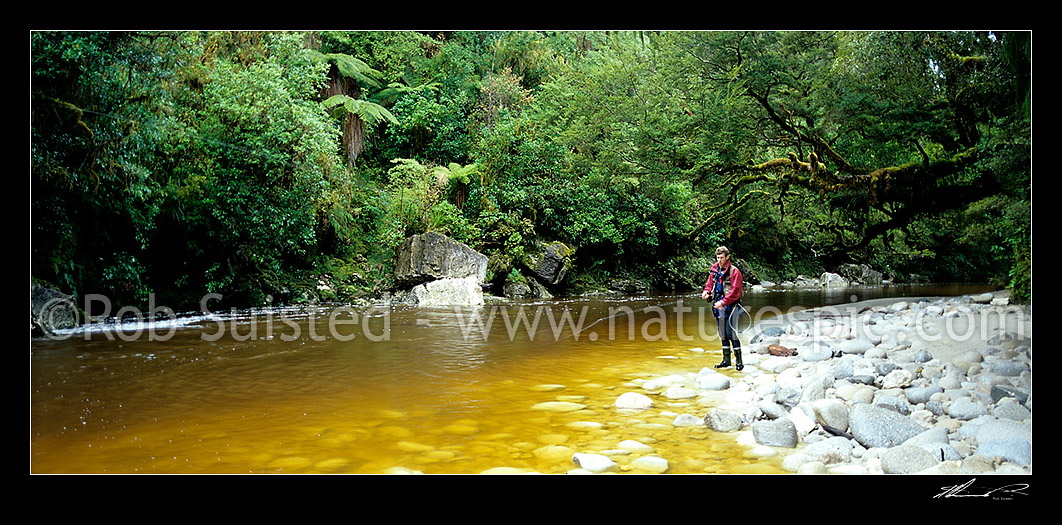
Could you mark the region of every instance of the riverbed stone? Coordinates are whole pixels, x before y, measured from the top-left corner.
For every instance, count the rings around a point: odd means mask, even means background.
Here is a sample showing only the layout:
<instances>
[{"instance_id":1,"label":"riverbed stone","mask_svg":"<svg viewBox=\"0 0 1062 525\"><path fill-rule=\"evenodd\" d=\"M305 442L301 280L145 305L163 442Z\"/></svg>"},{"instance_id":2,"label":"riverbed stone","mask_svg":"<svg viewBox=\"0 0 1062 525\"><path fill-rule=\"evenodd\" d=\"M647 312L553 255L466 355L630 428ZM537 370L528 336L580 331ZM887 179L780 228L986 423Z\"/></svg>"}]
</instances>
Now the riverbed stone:
<instances>
[{"instance_id":1,"label":"riverbed stone","mask_svg":"<svg viewBox=\"0 0 1062 525\"><path fill-rule=\"evenodd\" d=\"M991 397L994 402L998 402L1005 397L1012 397L1018 400L1018 402L1024 405L1029 399L1031 393L1027 390L1006 385L992 385L990 393Z\"/></svg>"},{"instance_id":2,"label":"riverbed stone","mask_svg":"<svg viewBox=\"0 0 1062 525\"><path fill-rule=\"evenodd\" d=\"M566 461L573 456L574 452L570 447L562 445L546 445L535 449L532 453L536 459L553 462Z\"/></svg>"},{"instance_id":3,"label":"riverbed stone","mask_svg":"<svg viewBox=\"0 0 1062 525\"><path fill-rule=\"evenodd\" d=\"M898 446L887 449L880 457L882 470L887 474L913 474L931 468L939 462L931 453L917 446L903 444Z\"/></svg>"},{"instance_id":4,"label":"riverbed stone","mask_svg":"<svg viewBox=\"0 0 1062 525\"><path fill-rule=\"evenodd\" d=\"M904 398L892 396L878 396L873 402L874 405L892 410L904 416L909 416L911 412L910 406Z\"/></svg>"},{"instance_id":5,"label":"riverbed stone","mask_svg":"<svg viewBox=\"0 0 1062 525\"><path fill-rule=\"evenodd\" d=\"M997 439L983 442L979 444L975 452L976 455L992 458L998 457L1006 461L1010 461L1019 465L1030 465L1032 462L1032 446L1030 442L1022 439Z\"/></svg>"},{"instance_id":6,"label":"riverbed stone","mask_svg":"<svg viewBox=\"0 0 1062 525\"><path fill-rule=\"evenodd\" d=\"M797 365L797 358L785 356L771 356L759 363L759 368L772 373L779 373L786 369L793 367Z\"/></svg>"},{"instance_id":7,"label":"riverbed stone","mask_svg":"<svg viewBox=\"0 0 1062 525\"><path fill-rule=\"evenodd\" d=\"M703 420L692 414L679 414L671 423L676 427L695 427L702 424Z\"/></svg>"},{"instance_id":8,"label":"riverbed stone","mask_svg":"<svg viewBox=\"0 0 1062 525\"><path fill-rule=\"evenodd\" d=\"M694 398L698 396L698 390L693 389L682 386L673 386L666 389L662 395L668 399L677 400Z\"/></svg>"},{"instance_id":9,"label":"riverbed stone","mask_svg":"<svg viewBox=\"0 0 1062 525\"><path fill-rule=\"evenodd\" d=\"M973 419L988 414L987 408L981 403L970 397L962 397L952 402L946 409L948 415L953 418L964 421Z\"/></svg>"},{"instance_id":10,"label":"riverbed stone","mask_svg":"<svg viewBox=\"0 0 1062 525\"><path fill-rule=\"evenodd\" d=\"M937 426L928 429L918 435L907 440L903 445L919 447L929 452L936 461L951 461L960 460L962 456L955 447L951 445L949 438L947 429L943 427Z\"/></svg>"},{"instance_id":11,"label":"riverbed stone","mask_svg":"<svg viewBox=\"0 0 1062 525\"><path fill-rule=\"evenodd\" d=\"M774 420L763 420L755 422L752 426L752 431L756 442L762 445L777 447L792 448L796 447L798 440L797 429L792 420L788 418L782 418Z\"/></svg>"},{"instance_id":12,"label":"riverbed stone","mask_svg":"<svg viewBox=\"0 0 1062 525\"><path fill-rule=\"evenodd\" d=\"M829 344L821 341L812 341L798 347L798 354L805 362L819 362L829 360L833 355L833 351Z\"/></svg>"},{"instance_id":13,"label":"riverbed stone","mask_svg":"<svg viewBox=\"0 0 1062 525\"><path fill-rule=\"evenodd\" d=\"M806 436L815 429L818 423L815 418L814 410L808 404L800 404L788 413L787 417L793 424L799 436Z\"/></svg>"},{"instance_id":14,"label":"riverbed stone","mask_svg":"<svg viewBox=\"0 0 1062 525\"><path fill-rule=\"evenodd\" d=\"M920 433L924 430L920 425L908 418L886 408L864 404L855 404L849 412L849 426L851 434L859 443L868 448L873 447L881 447L886 448L898 445Z\"/></svg>"},{"instance_id":15,"label":"riverbed stone","mask_svg":"<svg viewBox=\"0 0 1062 525\"><path fill-rule=\"evenodd\" d=\"M654 403L652 399L646 395L635 392L625 392L618 397L614 403L615 407L619 409L627 409L642 410L654 407Z\"/></svg>"},{"instance_id":16,"label":"riverbed stone","mask_svg":"<svg viewBox=\"0 0 1062 525\"><path fill-rule=\"evenodd\" d=\"M811 405L816 416L817 421L822 424L841 431L846 431L848 427L848 409L843 401L836 399L823 399L813 402Z\"/></svg>"},{"instance_id":17,"label":"riverbed stone","mask_svg":"<svg viewBox=\"0 0 1062 525\"><path fill-rule=\"evenodd\" d=\"M904 389L904 395L909 403L917 405L929 402L933 395L945 391L940 386L934 385L930 385L928 386L911 386Z\"/></svg>"},{"instance_id":18,"label":"riverbed stone","mask_svg":"<svg viewBox=\"0 0 1062 525\"><path fill-rule=\"evenodd\" d=\"M642 456L630 462L629 466L633 471L648 473L664 473L669 469L670 465L666 459L656 456Z\"/></svg>"},{"instance_id":19,"label":"riverbed stone","mask_svg":"<svg viewBox=\"0 0 1062 525\"><path fill-rule=\"evenodd\" d=\"M914 379L914 375L906 369L899 368L891 371L883 378L881 388L885 389L898 388L905 388L911 385Z\"/></svg>"},{"instance_id":20,"label":"riverbed stone","mask_svg":"<svg viewBox=\"0 0 1062 525\"><path fill-rule=\"evenodd\" d=\"M785 334L785 330L779 326L767 326L750 340L753 343L757 343L762 342L767 339L777 338Z\"/></svg>"},{"instance_id":21,"label":"riverbed stone","mask_svg":"<svg viewBox=\"0 0 1062 525\"><path fill-rule=\"evenodd\" d=\"M552 412L572 412L586 408L585 404L566 401L548 401L535 404L530 408L533 410L538 410Z\"/></svg>"},{"instance_id":22,"label":"riverbed stone","mask_svg":"<svg viewBox=\"0 0 1062 525\"><path fill-rule=\"evenodd\" d=\"M704 424L710 429L719 432L733 432L741 429L744 423L739 413L717 408L710 409L704 418Z\"/></svg>"},{"instance_id":23,"label":"riverbed stone","mask_svg":"<svg viewBox=\"0 0 1062 525\"><path fill-rule=\"evenodd\" d=\"M617 445L618 448L634 453L650 453L654 451L653 447L637 440L630 439L620 441Z\"/></svg>"},{"instance_id":24,"label":"riverbed stone","mask_svg":"<svg viewBox=\"0 0 1062 525\"><path fill-rule=\"evenodd\" d=\"M1015 400L1010 402L1003 402L998 404L992 411L992 415L1000 419L1005 419L1009 420L1022 421L1031 418L1031 411L1027 408Z\"/></svg>"},{"instance_id":25,"label":"riverbed stone","mask_svg":"<svg viewBox=\"0 0 1062 525\"><path fill-rule=\"evenodd\" d=\"M725 390L730 388L731 382L729 377L724 374L719 373L713 370L709 372L702 371L695 379L695 383L697 387L704 390L717 391Z\"/></svg>"},{"instance_id":26,"label":"riverbed stone","mask_svg":"<svg viewBox=\"0 0 1062 525\"><path fill-rule=\"evenodd\" d=\"M840 352L846 354L863 354L872 349L875 345L871 341L864 337L857 338L843 341L836 346L836 349Z\"/></svg>"},{"instance_id":27,"label":"riverbed stone","mask_svg":"<svg viewBox=\"0 0 1062 525\"><path fill-rule=\"evenodd\" d=\"M590 472L597 473L607 472L619 469L619 466L615 461L608 457L600 454L588 453L576 453L572 455L572 461L581 468Z\"/></svg>"},{"instance_id":28,"label":"riverbed stone","mask_svg":"<svg viewBox=\"0 0 1062 525\"><path fill-rule=\"evenodd\" d=\"M1032 369L1027 363L1010 361L1002 361L1000 362L991 363L988 368L994 373L1001 376L1010 377L1015 377L1020 376L1024 373L1028 372Z\"/></svg>"},{"instance_id":29,"label":"riverbed stone","mask_svg":"<svg viewBox=\"0 0 1062 525\"><path fill-rule=\"evenodd\" d=\"M834 436L809 444L802 452L813 460L820 462L825 465L840 463L845 463L851 461L853 457L853 450L852 441L844 437L838 436Z\"/></svg>"},{"instance_id":30,"label":"riverbed stone","mask_svg":"<svg viewBox=\"0 0 1062 525\"><path fill-rule=\"evenodd\" d=\"M873 401L875 389L874 388L864 384L845 382L836 387L834 392L837 398L850 403L863 403L868 404Z\"/></svg>"},{"instance_id":31,"label":"riverbed stone","mask_svg":"<svg viewBox=\"0 0 1062 525\"><path fill-rule=\"evenodd\" d=\"M973 437L979 442L984 442L996 440L1018 439L1032 442L1032 429L1030 424L1007 420L1003 420L987 417L982 419L980 424L972 425Z\"/></svg>"},{"instance_id":32,"label":"riverbed stone","mask_svg":"<svg viewBox=\"0 0 1062 525\"><path fill-rule=\"evenodd\" d=\"M766 417L770 419L777 419L788 415L787 409L781 405L771 400L764 400L759 402L757 406L761 413Z\"/></svg>"}]
</instances>

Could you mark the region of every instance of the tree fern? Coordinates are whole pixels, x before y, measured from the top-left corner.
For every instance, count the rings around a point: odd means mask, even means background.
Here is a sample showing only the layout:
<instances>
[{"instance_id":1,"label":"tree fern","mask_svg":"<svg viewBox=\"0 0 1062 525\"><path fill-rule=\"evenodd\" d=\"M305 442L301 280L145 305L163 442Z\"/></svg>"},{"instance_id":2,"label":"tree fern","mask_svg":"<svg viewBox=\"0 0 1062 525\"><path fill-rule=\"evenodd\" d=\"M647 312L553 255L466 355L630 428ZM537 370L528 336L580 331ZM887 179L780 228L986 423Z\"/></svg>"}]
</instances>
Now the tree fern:
<instances>
[{"instance_id":1,"label":"tree fern","mask_svg":"<svg viewBox=\"0 0 1062 525\"><path fill-rule=\"evenodd\" d=\"M388 110L384 107L378 104L365 100L356 99L346 95L339 94L330 97L323 102L326 107L330 108L331 114L334 118L342 118L350 114L356 115L369 124L376 124L385 120L395 124L398 122L396 117Z\"/></svg>"},{"instance_id":2,"label":"tree fern","mask_svg":"<svg viewBox=\"0 0 1062 525\"><path fill-rule=\"evenodd\" d=\"M373 95L373 99L383 104L388 104L392 103L400 97L406 94L427 90L428 91L438 92L441 86L440 82L429 82L415 86L411 86L398 82L392 82L385 88Z\"/></svg>"},{"instance_id":3,"label":"tree fern","mask_svg":"<svg viewBox=\"0 0 1062 525\"><path fill-rule=\"evenodd\" d=\"M469 184L471 176L477 174L480 167L477 163L473 163L466 166L462 166L457 163L450 163L445 167L441 166L434 168L434 174L438 177L445 176L448 181L457 180L464 184Z\"/></svg>"},{"instance_id":4,"label":"tree fern","mask_svg":"<svg viewBox=\"0 0 1062 525\"><path fill-rule=\"evenodd\" d=\"M322 62L335 65L339 73L344 77L353 79L362 84L375 88L380 88L381 84L379 80L381 73L371 67L363 61L350 55L339 53L330 53L326 54L315 50L309 50L309 57L316 62Z\"/></svg>"}]
</instances>

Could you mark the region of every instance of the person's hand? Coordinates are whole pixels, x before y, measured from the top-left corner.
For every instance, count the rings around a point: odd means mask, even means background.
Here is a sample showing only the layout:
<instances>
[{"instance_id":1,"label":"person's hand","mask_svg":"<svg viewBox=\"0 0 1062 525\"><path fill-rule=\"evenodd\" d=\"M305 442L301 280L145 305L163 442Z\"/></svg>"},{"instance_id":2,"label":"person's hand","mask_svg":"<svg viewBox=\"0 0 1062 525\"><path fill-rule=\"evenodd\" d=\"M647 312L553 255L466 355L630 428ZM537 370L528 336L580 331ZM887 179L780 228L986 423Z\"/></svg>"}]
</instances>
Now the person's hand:
<instances>
[{"instance_id":1,"label":"person's hand","mask_svg":"<svg viewBox=\"0 0 1062 525\"><path fill-rule=\"evenodd\" d=\"M708 298L708 293L707 291L703 291L701 296L703 300L707 300Z\"/></svg>"}]
</instances>

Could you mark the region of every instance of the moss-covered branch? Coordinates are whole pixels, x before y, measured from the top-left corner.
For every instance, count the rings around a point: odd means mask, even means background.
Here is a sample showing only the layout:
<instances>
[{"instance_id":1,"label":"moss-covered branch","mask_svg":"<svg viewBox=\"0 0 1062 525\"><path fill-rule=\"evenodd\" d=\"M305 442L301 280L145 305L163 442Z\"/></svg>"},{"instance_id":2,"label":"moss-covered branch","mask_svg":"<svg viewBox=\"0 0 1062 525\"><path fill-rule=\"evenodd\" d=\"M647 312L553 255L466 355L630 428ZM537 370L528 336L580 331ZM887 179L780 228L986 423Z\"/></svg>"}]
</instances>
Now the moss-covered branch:
<instances>
[{"instance_id":1,"label":"moss-covered branch","mask_svg":"<svg viewBox=\"0 0 1062 525\"><path fill-rule=\"evenodd\" d=\"M865 196L860 206L870 206L886 215L887 220L862 225L860 239L852 245L835 247L835 253L846 253L866 247L870 242L891 230L903 227L920 214L962 207L991 193L995 185L981 181L973 183L952 182L958 175L978 160L977 151L969 149L947 159L917 162L879 168L869 172L849 175L831 172L815 153L809 154L807 160L802 160L794 153L757 164L731 167L722 182L724 198L709 207L710 215L687 233L687 239L695 238L706 228L738 210L751 199L757 197L773 198L780 206L786 193L794 186L811 191L825 201L832 195L843 193L855 193ZM749 187L757 183L764 183L774 187L774 191Z\"/></svg>"}]
</instances>

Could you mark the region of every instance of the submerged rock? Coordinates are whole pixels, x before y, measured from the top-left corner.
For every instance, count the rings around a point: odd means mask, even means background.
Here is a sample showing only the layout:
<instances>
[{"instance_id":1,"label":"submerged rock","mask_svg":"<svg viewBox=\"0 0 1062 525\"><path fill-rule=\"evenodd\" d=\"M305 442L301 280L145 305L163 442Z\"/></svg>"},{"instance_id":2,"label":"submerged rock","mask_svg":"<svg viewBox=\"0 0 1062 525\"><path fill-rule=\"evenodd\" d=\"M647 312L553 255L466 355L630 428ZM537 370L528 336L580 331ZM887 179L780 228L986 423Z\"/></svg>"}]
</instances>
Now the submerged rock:
<instances>
[{"instance_id":1,"label":"submerged rock","mask_svg":"<svg viewBox=\"0 0 1062 525\"><path fill-rule=\"evenodd\" d=\"M615 407L619 409L639 409L637 410L652 408L654 404L651 398L643 394L632 392L627 392L619 396L615 402Z\"/></svg>"}]
</instances>

